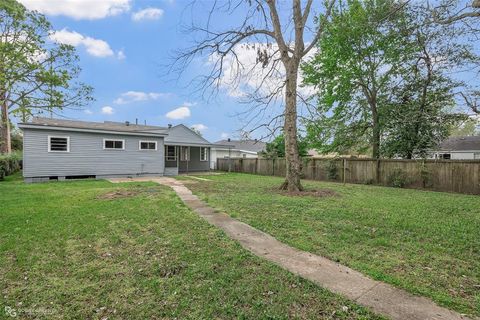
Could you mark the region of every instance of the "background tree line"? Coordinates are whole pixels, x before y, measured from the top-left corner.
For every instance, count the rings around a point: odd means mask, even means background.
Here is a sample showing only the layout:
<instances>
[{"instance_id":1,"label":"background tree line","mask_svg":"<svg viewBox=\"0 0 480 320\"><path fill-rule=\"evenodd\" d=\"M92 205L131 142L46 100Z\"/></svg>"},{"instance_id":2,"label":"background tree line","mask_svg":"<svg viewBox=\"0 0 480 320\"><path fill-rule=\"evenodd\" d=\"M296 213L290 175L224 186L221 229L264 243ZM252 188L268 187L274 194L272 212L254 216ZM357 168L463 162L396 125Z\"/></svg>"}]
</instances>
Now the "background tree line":
<instances>
[{"instance_id":1,"label":"background tree line","mask_svg":"<svg viewBox=\"0 0 480 320\"><path fill-rule=\"evenodd\" d=\"M80 108L92 100L92 87L78 81L78 76L81 70L78 65L78 57L74 47L68 45L56 43L49 38L53 28L45 17L37 12L28 10L15 0L1 0L0 5L0 145L0 153L10 153L12 149L11 117L14 116L23 121L27 120L33 115L44 113L54 113L66 108ZM13 132L14 143L18 144L19 133Z\"/></svg>"},{"instance_id":2,"label":"background tree line","mask_svg":"<svg viewBox=\"0 0 480 320\"><path fill-rule=\"evenodd\" d=\"M333 10L331 22L326 25L323 37L317 42L317 54L302 66L305 84L315 86L317 92L314 117L302 120L306 130L306 138L311 146L322 152L342 152L355 151L365 153L370 152L372 157L400 157L405 158L422 157L450 134L451 130L469 119L468 115L457 108L460 93L465 97L469 85L454 75L462 69L479 67L479 59L475 51L475 43L468 38L477 30L470 28L476 19L467 26L451 22L440 23L439 17L452 17L460 1L448 1L449 7L444 3L440 3L438 8L451 8L448 12L413 1L379 0L349 0L340 2ZM475 99L469 96L471 110Z\"/></svg>"}]
</instances>

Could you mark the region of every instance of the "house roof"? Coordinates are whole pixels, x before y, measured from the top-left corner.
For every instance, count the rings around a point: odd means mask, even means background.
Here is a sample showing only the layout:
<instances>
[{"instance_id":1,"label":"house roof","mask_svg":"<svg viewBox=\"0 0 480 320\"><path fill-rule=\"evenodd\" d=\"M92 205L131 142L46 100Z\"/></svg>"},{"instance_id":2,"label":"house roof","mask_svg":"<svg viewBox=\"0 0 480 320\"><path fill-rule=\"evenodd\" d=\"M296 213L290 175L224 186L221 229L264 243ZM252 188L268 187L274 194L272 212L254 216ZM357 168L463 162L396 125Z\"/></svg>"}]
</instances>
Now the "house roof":
<instances>
[{"instance_id":1,"label":"house roof","mask_svg":"<svg viewBox=\"0 0 480 320\"><path fill-rule=\"evenodd\" d=\"M439 144L438 151L480 151L480 136L467 136L463 137L451 137Z\"/></svg>"},{"instance_id":2,"label":"house roof","mask_svg":"<svg viewBox=\"0 0 480 320\"><path fill-rule=\"evenodd\" d=\"M212 144L207 140L183 124L180 124L167 129L169 135L165 137L165 144L170 145L186 145L211 146Z\"/></svg>"},{"instance_id":3,"label":"house roof","mask_svg":"<svg viewBox=\"0 0 480 320\"><path fill-rule=\"evenodd\" d=\"M229 140L221 140L214 143L217 145L222 145L218 147L220 148L231 147L234 149L243 150L257 153L265 150L266 146L266 143L258 140L233 140L227 139Z\"/></svg>"},{"instance_id":4,"label":"house roof","mask_svg":"<svg viewBox=\"0 0 480 320\"><path fill-rule=\"evenodd\" d=\"M102 122L93 122L70 120L45 118L35 117L31 122L18 124L20 128L47 129L51 129L68 131L71 130L87 132L100 132L118 134L136 135L145 136L158 136L165 137L165 143L175 145L188 145L211 146L212 144L189 128L181 124L173 127L165 127L146 125L141 125L128 123L108 121Z\"/></svg>"},{"instance_id":5,"label":"house roof","mask_svg":"<svg viewBox=\"0 0 480 320\"><path fill-rule=\"evenodd\" d=\"M34 117L31 122L18 124L22 128L28 127L45 128L62 128L86 130L103 131L113 132L130 133L157 135L163 136L167 134L168 128L155 126L139 125L134 124L108 121L102 122L92 122L72 120L37 117Z\"/></svg>"}]
</instances>

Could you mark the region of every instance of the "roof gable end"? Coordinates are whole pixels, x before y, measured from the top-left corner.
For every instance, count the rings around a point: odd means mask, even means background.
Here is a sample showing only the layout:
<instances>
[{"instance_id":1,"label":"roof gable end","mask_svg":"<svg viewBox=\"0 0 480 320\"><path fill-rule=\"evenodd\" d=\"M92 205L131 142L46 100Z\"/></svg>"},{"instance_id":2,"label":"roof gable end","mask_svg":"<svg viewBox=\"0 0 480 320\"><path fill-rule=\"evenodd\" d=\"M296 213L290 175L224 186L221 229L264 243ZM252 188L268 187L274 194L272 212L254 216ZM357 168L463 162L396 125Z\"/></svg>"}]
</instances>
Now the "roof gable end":
<instances>
[{"instance_id":1,"label":"roof gable end","mask_svg":"<svg viewBox=\"0 0 480 320\"><path fill-rule=\"evenodd\" d=\"M186 126L182 124L179 124L168 129L168 135L165 139L165 143L185 143L206 144L211 144L209 141L199 135L191 129Z\"/></svg>"}]
</instances>

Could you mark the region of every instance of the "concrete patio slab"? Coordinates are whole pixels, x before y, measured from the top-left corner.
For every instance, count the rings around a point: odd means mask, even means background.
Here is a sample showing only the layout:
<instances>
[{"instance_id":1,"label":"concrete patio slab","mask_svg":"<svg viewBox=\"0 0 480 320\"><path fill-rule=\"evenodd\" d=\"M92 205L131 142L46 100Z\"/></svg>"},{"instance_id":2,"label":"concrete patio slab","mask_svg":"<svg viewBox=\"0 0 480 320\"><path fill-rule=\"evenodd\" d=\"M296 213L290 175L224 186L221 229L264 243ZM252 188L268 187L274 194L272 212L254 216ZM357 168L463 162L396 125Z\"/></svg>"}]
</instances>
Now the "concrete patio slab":
<instances>
[{"instance_id":1,"label":"concrete patio slab","mask_svg":"<svg viewBox=\"0 0 480 320\"><path fill-rule=\"evenodd\" d=\"M234 219L224 213L220 213L203 202L178 180L171 178L160 177L156 178L111 179L112 182L145 181L153 181L171 187L185 204L211 224L221 228L228 236L237 241L245 248L258 256L273 262L285 269L306 279L310 280L331 291L344 296L360 304L368 307L375 312L396 320L465 320L469 318L455 312L439 306L429 299L413 295L405 291L379 281L372 280L359 272L320 256L299 250L282 243L271 236L244 223Z\"/></svg>"}]
</instances>

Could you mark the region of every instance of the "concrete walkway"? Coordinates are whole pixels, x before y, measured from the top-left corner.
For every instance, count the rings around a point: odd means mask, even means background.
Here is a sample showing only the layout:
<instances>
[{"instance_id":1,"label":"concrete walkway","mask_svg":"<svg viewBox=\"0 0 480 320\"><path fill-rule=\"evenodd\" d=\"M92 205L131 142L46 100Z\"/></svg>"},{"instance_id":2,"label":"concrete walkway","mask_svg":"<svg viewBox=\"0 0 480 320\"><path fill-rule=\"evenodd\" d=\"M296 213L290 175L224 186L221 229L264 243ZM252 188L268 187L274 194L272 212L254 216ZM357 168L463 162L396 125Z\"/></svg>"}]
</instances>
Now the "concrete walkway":
<instances>
[{"instance_id":1,"label":"concrete walkway","mask_svg":"<svg viewBox=\"0 0 480 320\"><path fill-rule=\"evenodd\" d=\"M343 296L359 304L369 307L373 311L393 319L404 320L442 320L449 319L456 320L468 318L450 310L438 306L429 299L413 295L385 283L373 280L354 270L320 256L298 250L282 243L271 236L248 225L234 219L223 213L219 213L202 201L179 181L172 178L161 177L157 178L111 179L112 182L142 181L153 181L172 188L188 207L205 219L211 224L220 228L230 237L236 240L245 248L257 255L275 263L285 269L306 279L310 280L327 289Z\"/></svg>"}]
</instances>

